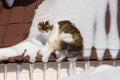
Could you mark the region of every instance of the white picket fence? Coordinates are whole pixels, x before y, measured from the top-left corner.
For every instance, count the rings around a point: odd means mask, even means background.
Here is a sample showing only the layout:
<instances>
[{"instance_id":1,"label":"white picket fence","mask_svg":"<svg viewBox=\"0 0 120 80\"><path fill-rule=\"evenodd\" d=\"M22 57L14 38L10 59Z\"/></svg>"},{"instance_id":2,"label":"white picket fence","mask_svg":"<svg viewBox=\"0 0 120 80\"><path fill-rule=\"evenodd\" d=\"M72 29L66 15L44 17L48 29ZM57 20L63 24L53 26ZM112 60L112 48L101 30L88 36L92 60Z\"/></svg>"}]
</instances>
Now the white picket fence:
<instances>
[{"instance_id":1,"label":"white picket fence","mask_svg":"<svg viewBox=\"0 0 120 80\"><path fill-rule=\"evenodd\" d=\"M0 65L0 80L60 80L60 79L74 74L79 73L85 70L85 63L86 65L85 61L78 61L73 64L77 63L76 64L76 66L71 66L71 63L66 61L67 62L56 63L58 62L49 62L45 63L41 62L37 62L33 64L27 63L22 63L21 65L14 63L10 63L6 64L2 63ZM97 61L90 61L90 66L99 66L99 62ZM113 61L109 60L107 61L103 61L102 65L103 64L113 65L114 64ZM119 65L120 61L118 59L115 64L117 67L120 66L120 63Z\"/></svg>"}]
</instances>

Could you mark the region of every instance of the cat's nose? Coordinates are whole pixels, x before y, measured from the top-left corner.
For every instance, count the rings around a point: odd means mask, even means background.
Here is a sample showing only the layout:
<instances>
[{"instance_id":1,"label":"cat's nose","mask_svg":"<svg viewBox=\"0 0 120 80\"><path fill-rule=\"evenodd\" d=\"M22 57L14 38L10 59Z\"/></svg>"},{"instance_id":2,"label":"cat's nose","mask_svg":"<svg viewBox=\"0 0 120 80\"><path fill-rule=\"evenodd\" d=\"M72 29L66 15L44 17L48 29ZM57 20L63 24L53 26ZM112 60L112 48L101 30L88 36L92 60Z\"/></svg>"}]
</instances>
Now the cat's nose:
<instances>
[{"instance_id":1,"label":"cat's nose","mask_svg":"<svg viewBox=\"0 0 120 80\"><path fill-rule=\"evenodd\" d=\"M8 6L11 7L12 7L15 1L16 0L5 0Z\"/></svg>"}]
</instances>

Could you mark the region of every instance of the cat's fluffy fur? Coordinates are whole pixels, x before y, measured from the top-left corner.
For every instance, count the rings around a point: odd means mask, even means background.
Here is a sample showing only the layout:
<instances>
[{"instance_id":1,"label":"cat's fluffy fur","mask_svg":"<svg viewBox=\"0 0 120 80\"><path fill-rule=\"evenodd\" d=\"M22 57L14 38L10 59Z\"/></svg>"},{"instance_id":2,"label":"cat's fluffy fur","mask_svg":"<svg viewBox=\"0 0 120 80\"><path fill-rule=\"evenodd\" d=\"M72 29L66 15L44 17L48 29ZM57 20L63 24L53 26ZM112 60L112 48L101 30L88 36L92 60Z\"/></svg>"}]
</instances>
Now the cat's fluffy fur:
<instances>
[{"instance_id":1,"label":"cat's fluffy fur","mask_svg":"<svg viewBox=\"0 0 120 80\"><path fill-rule=\"evenodd\" d=\"M61 61L65 58L69 58L76 57L81 53L82 53L83 43L83 39L81 35L79 30L77 29L73 23L67 20L62 20L64 21L60 21L58 22L59 28L59 35L58 39L55 43L54 50L59 52L59 56L55 57L60 61ZM39 31L41 31L44 35L44 33L48 33L52 31L54 29L52 28L57 26L54 26L55 25L49 23L49 21L43 21L39 23L39 28L38 26Z\"/></svg>"}]
</instances>

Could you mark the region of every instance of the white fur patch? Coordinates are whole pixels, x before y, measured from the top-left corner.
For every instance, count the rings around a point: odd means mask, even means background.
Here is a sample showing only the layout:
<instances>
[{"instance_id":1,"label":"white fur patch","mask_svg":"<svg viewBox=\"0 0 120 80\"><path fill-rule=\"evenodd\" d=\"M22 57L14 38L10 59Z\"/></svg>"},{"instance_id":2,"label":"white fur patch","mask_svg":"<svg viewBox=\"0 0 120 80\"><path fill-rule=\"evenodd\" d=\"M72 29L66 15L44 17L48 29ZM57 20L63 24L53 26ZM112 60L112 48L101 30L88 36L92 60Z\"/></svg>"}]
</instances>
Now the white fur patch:
<instances>
[{"instance_id":1,"label":"white fur patch","mask_svg":"<svg viewBox=\"0 0 120 80\"><path fill-rule=\"evenodd\" d=\"M74 41L72 37L72 34L68 33L66 33L62 32L61 34L60 32L59 39L69 43Z\"/></svg>"},{"instance_id":2,"label":"white fur patch","mask_svg":"<svg viewBox=\"0 0 120 80\"><path fill-rule=\"evenodd\" d=\"M59 29L57 22L53 22L54 27L49 36L48 37L48 42L50 43L54 43L57 39L58 41Z\"/></svg>"}]
</instances>

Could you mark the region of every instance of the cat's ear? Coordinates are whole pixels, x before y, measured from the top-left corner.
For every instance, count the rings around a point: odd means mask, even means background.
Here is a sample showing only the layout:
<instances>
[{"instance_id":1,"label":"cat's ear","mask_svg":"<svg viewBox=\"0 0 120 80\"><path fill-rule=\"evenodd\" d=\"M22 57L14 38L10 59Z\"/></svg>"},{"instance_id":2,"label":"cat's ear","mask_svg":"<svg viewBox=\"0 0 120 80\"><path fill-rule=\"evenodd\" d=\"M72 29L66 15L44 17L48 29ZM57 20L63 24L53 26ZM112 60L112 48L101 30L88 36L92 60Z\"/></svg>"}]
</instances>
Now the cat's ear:
<instances>
[{"instance_id":1,"label":"cat's ear","mask_svg":"<svg viewBox=\"0 0 120 80\"><path fill-rule=\"evenodd\" d=\"M46 21L45 23L45 27L50 27L50 25L49 21Z\"/></svg>"},{"instance_id":2,"label":"cat's ear","mask_svg":"<svg viewBox=\"0 0 120 80\"><path fill-rule=\"evenodd\" d=\"M45 21L45 26L49 25L49 21Z\"/></svg>"},{"instance_id":3,"label":"cat's ear","mask_svg":"<svg viewBox=\"0 0 120 80\"><path fill-rule=\"evenodd\" d=\"M42 22L39 22L38 26L44 26L44 21L40 21Z\"/></svg>"},{"instance_id":4,"label":"cat's ear","mask_svg":"<svg viewBox=\"0 0 120 80\"><path fill-rule=\"evenodd\" d=\"M42 20L40 23L39 21L38 28L40 31L42 30L44 26L44 22Z\"/></svg>"}]
</instances>

